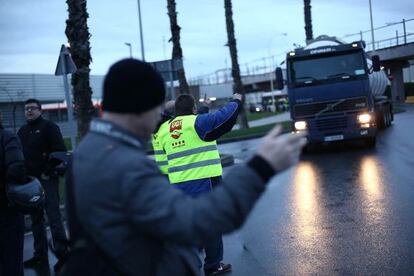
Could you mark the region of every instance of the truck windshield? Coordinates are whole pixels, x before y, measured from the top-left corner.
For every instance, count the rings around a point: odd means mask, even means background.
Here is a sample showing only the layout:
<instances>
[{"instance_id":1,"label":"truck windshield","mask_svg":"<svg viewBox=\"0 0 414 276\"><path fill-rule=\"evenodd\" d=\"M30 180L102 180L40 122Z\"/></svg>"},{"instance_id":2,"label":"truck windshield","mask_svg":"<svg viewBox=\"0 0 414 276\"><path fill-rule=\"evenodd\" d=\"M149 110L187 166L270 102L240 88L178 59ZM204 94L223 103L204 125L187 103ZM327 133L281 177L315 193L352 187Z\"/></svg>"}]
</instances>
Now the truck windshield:
<instances>
[{"instance_id":1,"label":"truck windshield","mask_svg":"<svg viewBox=\"0 0 414 276\"><path fill-rule=\"evenodd\" d=\"M329 81L341 79L349 79L366 75L366 71L365 67L364 58L361 52L355 52L353 53L349 53L332 56L318 56L320 57L313 56L309 58L294 60L290 61L290 82L294 84L311 84L313 83Z\"/></svg>"}]
</instances>

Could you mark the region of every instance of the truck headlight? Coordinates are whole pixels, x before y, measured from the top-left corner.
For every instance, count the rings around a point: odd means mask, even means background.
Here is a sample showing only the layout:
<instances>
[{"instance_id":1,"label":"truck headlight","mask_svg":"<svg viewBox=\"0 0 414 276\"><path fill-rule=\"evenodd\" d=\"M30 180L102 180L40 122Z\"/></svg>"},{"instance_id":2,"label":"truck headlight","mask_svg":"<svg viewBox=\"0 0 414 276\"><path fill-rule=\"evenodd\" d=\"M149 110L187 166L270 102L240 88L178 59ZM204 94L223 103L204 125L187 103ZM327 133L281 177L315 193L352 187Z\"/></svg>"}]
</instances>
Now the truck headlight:
<instances>
[{"instance_id":1,"label":"truck headlight","mask_svg":"<svg viewBox=\"0 0 414 276\"><path fill-rule=\"evenodd\" d=\"M366 124L370 122L372 118L370 114L366 113L358 115L357 120L358 118L358 122L362 124Z\"/></svg>"},{"instance_id":2,"label":"truck headlight","mask_svg":"<svg viewBox=\"0 0 414 276\"><path fill-rule=\"evenodd\" d=\"M307 124L306 121L296 121L294 124L295 129L299 131L304 130L308 129L307 128Z\"/></svg>"}]
</instances>

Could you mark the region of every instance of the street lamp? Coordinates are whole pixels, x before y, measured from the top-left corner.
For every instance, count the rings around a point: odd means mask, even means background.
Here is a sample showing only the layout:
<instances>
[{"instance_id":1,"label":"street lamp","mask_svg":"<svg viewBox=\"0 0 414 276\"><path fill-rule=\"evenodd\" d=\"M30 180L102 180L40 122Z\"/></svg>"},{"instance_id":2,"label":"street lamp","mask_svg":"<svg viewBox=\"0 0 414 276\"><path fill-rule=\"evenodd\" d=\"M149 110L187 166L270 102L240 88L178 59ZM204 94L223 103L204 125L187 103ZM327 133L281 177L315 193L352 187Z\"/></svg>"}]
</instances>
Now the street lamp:
<instances>
[{"instance_id":1,"label":"street lamp","mask_svg":"<svg viewBox=\"0 0 414 276\"><path fill-rule=\"evenodd\" d=\"M124 44L129 47L130 58L132 58L132 47L131 43L125 42Z\"/></svg>"},{"instance_id":2,"label":"street lamp","mask_svg":"<svg viewBox=\"0 0 414 276\"><path fill-rule=\"evenodd\" d=\"M275 94L274 96L273 92L274 88L273 83L274 65L275 64L274 59L274 55L271 55L271 44L273 40L276 36L281 36L286 37L287 35L287 33L278 33L269 39L268 44L268 55L270 59L271 57L270 66L269 76L270 78L270 91L272 99L272 107L274 107L276 112L277 109L276 104ZM285 43L287 43L286 42L285 38L283 38Z\"/></svg>"},{"instance_id":3,"label":"street lamp","mask_svg":"<svg viewBox=\"0 0 414 276\"><path fill-rule=\"evenodd\" d=\"M371 29L372 43L372 49L374 53L375 51L375 46L374 31L373 22L372 9L371 0L369 0L369 4L370 16Z\"/></svg>"},{"instance_id":4,"label":"street lamp","mask_svg":"<svg viewBox=\"0 0 414 276\"><path fill-rule=\"evenodd\" d=\"M142 24L141 15L140 0L137 0L138 8L138 15L139 23L140 37L141 51L142 61L145 61L144 46L143 35Z\"/></svg>"}]
</instances>

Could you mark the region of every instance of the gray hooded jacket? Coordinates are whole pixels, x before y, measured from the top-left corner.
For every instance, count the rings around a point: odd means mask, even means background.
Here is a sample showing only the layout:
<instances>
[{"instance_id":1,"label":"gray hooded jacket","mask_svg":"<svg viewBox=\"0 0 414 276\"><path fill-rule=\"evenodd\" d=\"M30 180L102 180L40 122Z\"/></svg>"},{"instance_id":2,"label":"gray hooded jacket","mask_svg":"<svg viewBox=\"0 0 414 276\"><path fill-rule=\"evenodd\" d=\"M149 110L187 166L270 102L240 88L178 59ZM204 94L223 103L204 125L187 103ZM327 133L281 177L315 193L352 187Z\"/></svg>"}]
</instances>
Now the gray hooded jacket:
<instances>
[{"instance_id":1,"label":"gray hooded jacket","mask_svg":"<svg viewBox=\"0 0 414 276\"><path fill-rule=\"evenodd\" d=\"M91 123L91 132L87 134L74 153L73 176L76 214L82 227L103 252L116 266L118 270L128 275L199 275L194 245L200 244L205 240L223 233L228 233L241 226L249 212L265 187L264 179L250 166L246 165L232 169L225 178L223 185L207 195L196 198L192 198L171 186L166 178L160 172L154 161L148 158L145 149L145 143L129 132L106 121L96 120Z\"/></svg>"}]
</instances>

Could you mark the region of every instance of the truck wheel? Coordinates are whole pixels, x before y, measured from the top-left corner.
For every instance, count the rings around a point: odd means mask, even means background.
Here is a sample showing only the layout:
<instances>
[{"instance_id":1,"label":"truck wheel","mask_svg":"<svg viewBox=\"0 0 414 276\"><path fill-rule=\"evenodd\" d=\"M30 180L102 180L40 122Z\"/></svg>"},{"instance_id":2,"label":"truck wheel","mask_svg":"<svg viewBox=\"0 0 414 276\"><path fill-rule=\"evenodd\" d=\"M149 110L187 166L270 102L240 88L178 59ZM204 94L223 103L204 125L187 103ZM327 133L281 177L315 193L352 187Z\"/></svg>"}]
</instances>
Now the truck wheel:
<instances>
[{"instance_id":1,"label":"truck wheel","mask_svg":"<svg viewBox=\"0 0 414 276\"><path fill-rule=\"evenodd\" d=\"M392 121L391 115L391 111L389 107L387 110L387 122L388 120L387 127L389 127L391 125Z\"/></svg>"},{"instance_id":2,"label":"truck wheel","mask_svg":"<svg viewBox=\"0 0 414 276\"><path fill-rule=\"evenodd\" d=\"M385 112L381 111L379 113L378 111L376 118L377 116L377 127L380 129L384 129L385 127L385 120L386 122L385 116Z\"/></svg>"},{"instance_id":3,"label":"truck wheel","mask_svg":"<svg viewBox=\"0 0 414 276\"><path fill-rule=\"evenodd\" d=\"M388 108L388 126L391 126L392 125L393 117L392 111L391 108Z\"/></svg>"},{"instance_id":4,"label":"truck wheel","mask_svg":"<svg viewBox=\"0 0 414 276\"><path fill-rule=\"evenodd\" d=\"M370 137L365 139L365 143L368 148L374 148L376 145L376 137Z\"/></svg>"},{"instance_id":5,"label":"truck wheel","mask_svg":"<svg viewBox=\"0 0 414 276\"><path fill-rule=\"evenodd\" d=\"M384 129L388 127L389 125L389 111L387 108L384 112Z\"/></svg>"}]
</instances>

